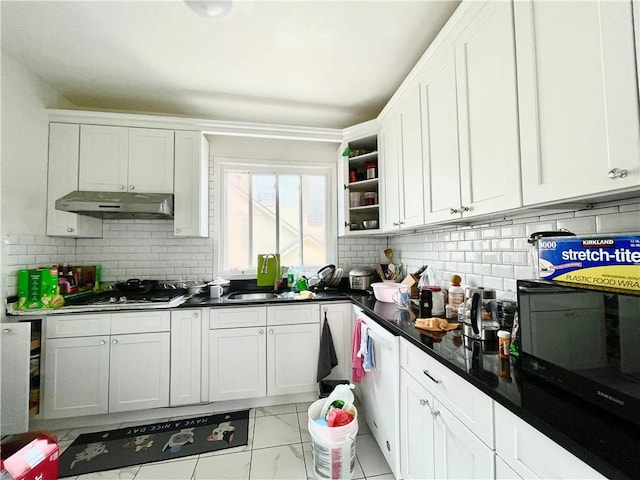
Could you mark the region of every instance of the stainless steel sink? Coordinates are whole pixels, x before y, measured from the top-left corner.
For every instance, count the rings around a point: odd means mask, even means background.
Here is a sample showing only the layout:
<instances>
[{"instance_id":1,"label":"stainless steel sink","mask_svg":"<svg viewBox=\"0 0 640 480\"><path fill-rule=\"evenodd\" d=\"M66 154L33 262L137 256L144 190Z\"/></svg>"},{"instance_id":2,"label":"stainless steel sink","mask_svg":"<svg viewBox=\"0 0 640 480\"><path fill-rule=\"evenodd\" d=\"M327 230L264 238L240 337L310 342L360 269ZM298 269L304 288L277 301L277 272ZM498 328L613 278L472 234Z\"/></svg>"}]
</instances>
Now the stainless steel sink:
<instances>
[{"instance_id":1,"label":"stainless steel sink","mask_svg":"<svg viewBox=\"0 0 640 480\"><path fill-rule=\"evenodd\" d=\"M277 299L279 295L273 292L233 292L227 295L227 300L242 300L249 301Z\"/></svg>"}]
</instances>

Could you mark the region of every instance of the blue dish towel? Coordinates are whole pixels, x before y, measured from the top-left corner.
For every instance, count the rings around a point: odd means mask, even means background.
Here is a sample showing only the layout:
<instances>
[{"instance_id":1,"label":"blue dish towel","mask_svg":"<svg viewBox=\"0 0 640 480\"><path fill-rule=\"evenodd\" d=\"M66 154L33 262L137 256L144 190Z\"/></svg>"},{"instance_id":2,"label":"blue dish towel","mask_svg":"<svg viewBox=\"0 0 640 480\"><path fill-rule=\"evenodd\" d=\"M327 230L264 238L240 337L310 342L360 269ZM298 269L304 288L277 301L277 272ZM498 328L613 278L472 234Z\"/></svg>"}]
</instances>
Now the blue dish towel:
<instances>
[{"instance_id":1,"label":"blue dish towel","mask_svg":"<svg viewBox=\"0 0 640 480\"><path fill-rule=\"evenodd\" d=\"M367 351L364 357L363 368L365 372L369 372L375 369L374 350L373 346L373 342L371 336L368 336L367 341Z\"/></svg>"}]
</instances>

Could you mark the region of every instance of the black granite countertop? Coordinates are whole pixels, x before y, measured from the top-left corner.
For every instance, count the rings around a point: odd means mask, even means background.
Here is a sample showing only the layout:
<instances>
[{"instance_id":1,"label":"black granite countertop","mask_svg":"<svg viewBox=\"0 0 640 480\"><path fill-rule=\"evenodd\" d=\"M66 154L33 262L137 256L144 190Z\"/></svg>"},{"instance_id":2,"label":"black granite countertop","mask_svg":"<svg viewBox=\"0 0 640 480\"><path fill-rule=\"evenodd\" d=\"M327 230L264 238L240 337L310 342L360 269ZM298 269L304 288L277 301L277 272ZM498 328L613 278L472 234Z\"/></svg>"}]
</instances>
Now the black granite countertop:
<instances>
[{"instance_id":1,"label":"black granite countertop","mask_svg":"<svg viewBox=\"0 0 640 480\"><path fill-rule=\"evenodd\" d=\"M501 359L497 351L497 345L471 340L463 335L461 330L442 332L429 332L415 328L415 309L399 310L395 304L376 301L372 295L350 294L351 300L363 309L366 314L381 324L385 329L407 340L481 390L497 402L552 439L606 477L623 479L640 478L640 431L637 427L570 394L551 386L520 370L517 358Z\"/></svg>"},{"instance_id":2,"label":"black granite countertop","mask_svg":"<svg viewBox=\"0 0 640 480\"><path fill-rule=\"evenodd\" d=\"M178 308L226 307L245 307L251 305L271 305L306 302L304 303L317 302L351 301L350 296L344 292L333 290L334 291L316 292L314 298L304 299L296 299L293 294L283 293L278 298L254 300L228 300L225 295L219 298L210 298L208 294L198 295L193 296L179 306Z\"/></svg>"}]
</instances>

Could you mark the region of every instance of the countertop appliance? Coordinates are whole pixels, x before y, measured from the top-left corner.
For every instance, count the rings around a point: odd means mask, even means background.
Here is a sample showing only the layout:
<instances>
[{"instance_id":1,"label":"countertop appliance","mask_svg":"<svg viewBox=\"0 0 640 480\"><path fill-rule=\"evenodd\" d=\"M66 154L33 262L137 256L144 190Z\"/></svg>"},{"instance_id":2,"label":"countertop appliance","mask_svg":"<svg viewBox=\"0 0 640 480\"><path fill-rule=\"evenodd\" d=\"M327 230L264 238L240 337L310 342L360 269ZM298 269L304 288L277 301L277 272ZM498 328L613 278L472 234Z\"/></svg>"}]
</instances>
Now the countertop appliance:
<instances>
[{"instance_id":1,"label":"countertop appliance","mask_svg":"<svg viewBox=\"0 0 640 480\"><path fill-rule=\"evenodd\" d=\"M368 268L353 268L349 273L349 285L352 290L361 290L363 291L371 289L371 284L374 280L375 274L375 270Z\"/></svg>"},{"instance_id":2,"label":"countertop appliance","mask_svg":"<svg viewBox=\"0 0 640 480\"><path fill-rule=\"evenodd\" d=\"M612 413L640 427L640 292L606 289L599 290L588 287L545 280L519 280L517 284L520 319L522 369L534 375L554 388L560 388L589 402L604 412Z\"/></svg>"},{"instance_id":3,"label":"countertop appliance","mask_svg":"<svg viewBox=\"0 0 640 480\"><path fill-rule=\"evenodd\" d=\"M94 217L119 219L126 218L149 219L173 219L173 195L169 194L153 193L109 192L79 191L73 191L55 201L55 209Z\"/></svg>"}]
</instances>

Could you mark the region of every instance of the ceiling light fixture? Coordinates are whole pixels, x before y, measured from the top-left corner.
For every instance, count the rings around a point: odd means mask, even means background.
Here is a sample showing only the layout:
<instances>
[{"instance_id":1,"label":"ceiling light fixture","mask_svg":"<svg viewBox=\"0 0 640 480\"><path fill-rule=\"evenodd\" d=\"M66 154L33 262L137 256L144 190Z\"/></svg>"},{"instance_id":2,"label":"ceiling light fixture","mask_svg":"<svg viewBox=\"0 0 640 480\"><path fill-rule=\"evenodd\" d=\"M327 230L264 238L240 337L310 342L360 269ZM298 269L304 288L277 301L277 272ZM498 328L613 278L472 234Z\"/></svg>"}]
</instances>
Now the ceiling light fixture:
<instances>
[{"instance_id":1,"label":"ceiling light fixture","mask_svg":"<svg viewBox=\"0 0 640 480\"><path fill-rule=\"evenodd\" d=\"M200 15L211 18L220 18L226 16L231 11L232 5L232 0L184 0L184 2L187 6Z\"/></svg>"}]
</instances>

